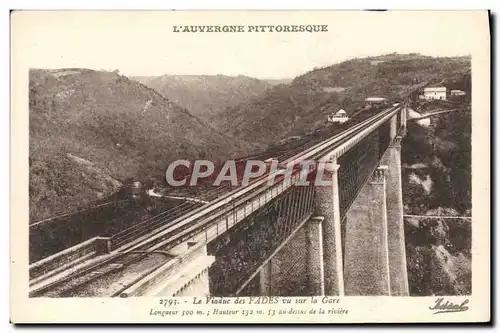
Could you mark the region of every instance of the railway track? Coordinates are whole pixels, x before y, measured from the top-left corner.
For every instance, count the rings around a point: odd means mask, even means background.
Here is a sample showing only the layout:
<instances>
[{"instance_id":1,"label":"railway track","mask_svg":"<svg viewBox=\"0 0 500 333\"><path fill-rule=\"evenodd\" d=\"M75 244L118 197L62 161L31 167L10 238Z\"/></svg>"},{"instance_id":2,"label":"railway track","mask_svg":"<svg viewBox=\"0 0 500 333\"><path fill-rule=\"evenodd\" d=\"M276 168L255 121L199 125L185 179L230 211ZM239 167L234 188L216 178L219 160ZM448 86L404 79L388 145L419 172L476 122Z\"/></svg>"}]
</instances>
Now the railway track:
<instances>
[{"instance_id":1,"label":"railway track","mask_svg":"<svg viewBox=\"0 0 500 333\"><path fill-rule=\"evenodd\" d=\"M309 152L318 141L322 142L324 138L320 137L315 142L307 142L283 154L278 156L270 154L264 157L273 157L278 159L280 163L286 166L286 164L295 159L305 152ZM218 199L196 209L192 211L190 215L183 216L184 219L196 213L196 210L202 209L206 206L211 206L218 201L225 199L231 196L235 198L242 189L238 189L231 191L227 190L234 187L230 185L227 185L215 190L215 195ZM169 218L168 221L164 220L147 227L148 230L152 229L156 229L162 225L167 228L174 224L174 220ZM354 126L344 131L345 132L349 132L355 129L361 128L366 121L366 119L358 120L360 119L353 119L353 122L349 125ZM254 184L263 179L266 180L268 176L267 173L259 178L253 179L247 187L252 188ZM378 114L373 117L367 119L375 122L375 118ZM139 228L134 227L135 232L139 232ZM138 227L146 226L142 222ZM336 138L335 133L333 137L330 141ZM143 235L145 230L140 230ZM302 154L296 154L299 150ZM289 158L295 156L294 159ZM120 250L127 250L125 248ZM330 145L330 142L326 143ZM348 135L348 133L343 135Z\"/></svg>"},{"instance_id":2,"label":"railway track","mask_svg":"<svg viewBox=\"0 0 500 333\"><path fill-rule=\"evenodd\" d=\"M311 147L325 139L325 135L319 135L321 136L306 137L308 140L304 143L291 149L272 151L268 151L246 158L239 159L239 161L245 161L251 159L265 160L271 158L275 158L282 162L302 151ZM143 225L158 221L159 217L166 215L174 217L162 221L166 223L178 216L177 211L183 213L191 210L195 208L201 207L201 205L193 205L188 202L185 202L171 209L144 221L138 224ZM230 184L225 184L212 189L206 190L202 190L196 198L200 200L211 202L220 196L228 193L235 187ZM353 126L366 119L362 117L351 118L347 123L342 125L327 133L329 137L338 133L349 126ZM132 235L134 227L122 231L123 233L127 232ZM238 177L238 182L240 182L242 177ZM159 225L155 223L154 228L158 227Z\"/></svg>"},{"instance_id":3,"label":"railway track","mask_svg":"<svg viewBox=\"0 0 500 333\"><path fill-rule=\"evenodd\" d=\"M50 283L31 292L29 296L52 296L71 295L71 291L104 277L116 275L127 267L153 253L165 253L179 244L210 227L213 221L225 215L229 211L268 189L266 185L268 175L267 174L253 180L248 186L227 192L230 185L214 192L209 191L202 195L211 195L219 197L208 204L199 206L193 209L192 205L174 208L147 220L149 227L142 230L150 233L131 242L128 237L124 237L122 243L118 242L117 246L116 253L107 259L72 274L61 280ZM317 143L317 141L305 143L276 157L281 163L300 162L301 160L314 158L332 149L331 144L340 145L361 132L369 126L394 113L397 108L390 108L362 121L351 123L351 127L334 135L328 140ZM117 296L131 285L125 285L108 296ZM137 236L133 230L125 230L122 236ZM147 270L147 274L153 272L164 264L163 262ZM209 216L201 221L198 218ZM142 221L139 225L144 226ZM157 229L151 231L152 227ZM228 203L231 207L227 208Z\"/></svg>"}]
</instances>

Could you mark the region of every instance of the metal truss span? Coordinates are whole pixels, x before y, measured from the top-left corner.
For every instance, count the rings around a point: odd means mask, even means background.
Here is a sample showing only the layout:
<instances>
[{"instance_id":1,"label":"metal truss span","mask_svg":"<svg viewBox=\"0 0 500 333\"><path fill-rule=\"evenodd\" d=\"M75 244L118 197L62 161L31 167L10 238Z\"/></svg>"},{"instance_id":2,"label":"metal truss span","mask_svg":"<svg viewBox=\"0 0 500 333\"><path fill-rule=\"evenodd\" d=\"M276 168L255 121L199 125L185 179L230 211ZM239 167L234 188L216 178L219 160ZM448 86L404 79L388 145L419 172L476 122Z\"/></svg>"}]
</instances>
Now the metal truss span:
<instances>
[{"instance_id":1,"label":"metal truss span","mask_svg":"<svg viewBox=\"0 0 500 333\"><path fill-rule=\"evenodd\" d=\"M391 136L390 131L391 125L390 121L387 121L371 133L364 138L355 146L338 158L339 169L338 173L339 185L339 197L340 215L343 220L347 212L362 188L376 168L383 155L389 146L391 141Z\"/></svg>"},{"instance_id":2,"label":"metal truss span","mask_svg":"<svg viewBox=\"0 0 500 333\"><path fill-rule=\"evenodd\" d=\"M310 186L293 186L276 198L250 215L242 221L208 244L208 253L215 256L216 260L209 269L210 285L210 294L216 296L231 296L235 294L240 286L263 264L300 224L303 219L314 210L315 202L315 194L312 182Z\"/></svg>"}]
</instances>

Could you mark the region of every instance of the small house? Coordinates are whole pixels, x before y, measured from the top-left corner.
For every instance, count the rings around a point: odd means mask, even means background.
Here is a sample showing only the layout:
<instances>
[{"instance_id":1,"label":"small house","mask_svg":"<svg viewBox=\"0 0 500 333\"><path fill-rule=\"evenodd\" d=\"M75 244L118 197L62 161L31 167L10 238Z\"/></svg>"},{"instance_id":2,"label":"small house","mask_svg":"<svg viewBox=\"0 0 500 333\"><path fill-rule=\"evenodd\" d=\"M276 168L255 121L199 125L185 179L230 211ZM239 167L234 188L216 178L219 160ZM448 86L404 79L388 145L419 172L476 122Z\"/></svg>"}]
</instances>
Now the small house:
<instances>
[{"instance_id":1,"label":"small house","mask_svg":"<svg viewBox=\"0 0 500 333\"><path fill-rule=\"evenodd\" d=\"M342 109L341 109L334 113L328 115L328 122L334 122L341 123L345 122L349 119L346 111Z\"/></svg>"},{"instance_id":2,"label":"small house","mask_svg":"<svg viewBox=\"0 0 500 333\"><path fill-rule=\"evenodd\" d=\"M134 181L130 186L130 193L131 193L133 198L139 198L141 193L143 192L143 187L142 183L138 181Z\"/></svg>"}]
</instances>

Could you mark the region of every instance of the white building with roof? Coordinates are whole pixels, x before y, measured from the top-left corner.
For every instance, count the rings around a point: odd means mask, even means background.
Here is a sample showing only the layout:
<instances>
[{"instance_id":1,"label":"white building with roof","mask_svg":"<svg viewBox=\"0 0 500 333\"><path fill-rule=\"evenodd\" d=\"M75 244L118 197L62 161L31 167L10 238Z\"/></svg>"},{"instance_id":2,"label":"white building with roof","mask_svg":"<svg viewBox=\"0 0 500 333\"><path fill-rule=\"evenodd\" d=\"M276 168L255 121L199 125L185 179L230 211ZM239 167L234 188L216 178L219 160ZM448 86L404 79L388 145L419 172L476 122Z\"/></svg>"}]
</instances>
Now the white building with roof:
<instances>
[{"instance_id":1,"label":"white building with roof","mask_svg":"<svg viewBox=\"0 0 500 333\"><path fill-rule=\"evenodd\" d=\"M423 99L430 100L446 100L446 95L447 91L446 87L425 87L424 90Z\"/></svg>"}]
</instances>

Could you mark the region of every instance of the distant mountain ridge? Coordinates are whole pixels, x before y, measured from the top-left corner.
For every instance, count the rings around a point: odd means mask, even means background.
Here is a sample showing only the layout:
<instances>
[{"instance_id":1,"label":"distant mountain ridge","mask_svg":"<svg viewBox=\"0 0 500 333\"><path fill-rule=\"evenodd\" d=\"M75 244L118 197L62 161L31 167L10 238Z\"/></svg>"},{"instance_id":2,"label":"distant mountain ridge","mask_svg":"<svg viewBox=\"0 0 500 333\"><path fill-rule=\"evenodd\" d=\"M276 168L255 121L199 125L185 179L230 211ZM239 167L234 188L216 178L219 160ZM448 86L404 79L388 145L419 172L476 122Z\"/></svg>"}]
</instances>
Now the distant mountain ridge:
<instances>
[{"instance_id":1,"label":"distant mountain ridge","mask_svg":"<svg viewBox=\"0 0 500 333\"><path fill-rule=\"evenodd\" d=\"M276 84L284 82L289 82L292 80L262 80L242 75L235 76L219 75L165 75L161 76L137 76L132 78L140 82L157 91L174 102L184 107L201 119L208 120L212 119L225 109L248 101L259 96L267 89Z\"/></svg>"},{"instance_id":2,"label":"distant mountain ridge","mask_svg":"<svg viewBox=\"0 0 500 333\"><path fill-rule=\"evenodd\" d=\"M290 136L300 135L326 125L326 115L333 110L343 108L350 114L364 105L364 98L371 96L377 96L398 100L417 88L424 82L439 82L443 79L470 75L470 57L440 58L429 57L418 54L392 54L351 60L322 68L318 68L297 77L288 85L277 85L267 90L259 97L238 105L230 107L216 117L211 119L211 123L220 130L236 138L249 142L254 142L268 145ZM329 104L328 108L322 107Z\"/></svg>"},{"instance_id":3,"label":"distant mountain ridge","mask_svg":"<svg viewBox=\"0 0 500 333\"><path fill-rule=\"evenodd\" d=\"M133 178L143 180L152 178L162 180L168 163L177 159L207 158L217 162L246 154L250 146L216 131L206 123L152 89L117 73L75 68L55 70L31 69L29 87L30 155L30 220L37 220L49 216L70 211L115 191L118 183L127 178ZM91 169L75 162L75 158L86 160Z\"/></svg>"}]
</instances>

